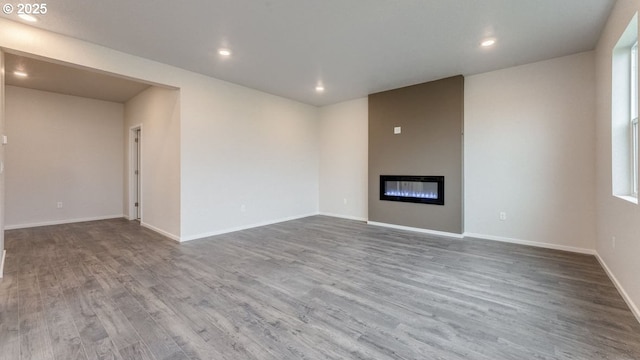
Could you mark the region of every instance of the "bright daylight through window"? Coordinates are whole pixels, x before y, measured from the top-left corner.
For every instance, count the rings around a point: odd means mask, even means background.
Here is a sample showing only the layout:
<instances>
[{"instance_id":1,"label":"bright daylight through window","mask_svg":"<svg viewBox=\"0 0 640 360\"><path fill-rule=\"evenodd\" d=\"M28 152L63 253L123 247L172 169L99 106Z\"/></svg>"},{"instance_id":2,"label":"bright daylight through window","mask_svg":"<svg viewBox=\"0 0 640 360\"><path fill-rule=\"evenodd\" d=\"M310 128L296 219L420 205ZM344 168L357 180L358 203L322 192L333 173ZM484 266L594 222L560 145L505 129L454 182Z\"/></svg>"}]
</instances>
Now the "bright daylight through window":
<instances>
[{"instance_id":1,"label":"bright daylight through window","mask_svg":"<svg viewBox=\"0 0 640 360\"><path fill-rule=\"evenodd\" d=\"M639 95L638 82L638 36L637 13L622 35L613 51L612 60L612 156L612 187L613 195L625 200L638 203L638 99Z\"/></svg>"},{"instance_id":2,"label":"bright daylight through window","mask_svg":"<svg viewBox=\"0 0 640 360\"><path fill-rule=\"evenodd\" d=\"M631 145L630 148L632 166L631 164L632 195L637 198L638 194L638 42L636 41L632 47L630 52L631 60L631 67L630 71L631 75L630 79L631 83L630 100L631 105L630 128Z\"/></svg>"}]
</instances>

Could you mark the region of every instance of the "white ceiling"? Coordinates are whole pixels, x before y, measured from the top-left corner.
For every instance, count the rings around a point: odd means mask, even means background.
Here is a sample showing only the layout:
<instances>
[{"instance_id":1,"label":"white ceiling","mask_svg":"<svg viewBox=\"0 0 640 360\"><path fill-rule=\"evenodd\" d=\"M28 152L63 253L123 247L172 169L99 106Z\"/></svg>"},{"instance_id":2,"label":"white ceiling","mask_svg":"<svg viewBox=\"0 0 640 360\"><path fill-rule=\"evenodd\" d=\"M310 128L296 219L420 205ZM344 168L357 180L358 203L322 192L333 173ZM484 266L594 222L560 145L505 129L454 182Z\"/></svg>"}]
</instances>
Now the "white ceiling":
<instances>
[{"instance_id":1,"label":"white ceiling","mask_svg":"<svg viewBox=\"0 0 640 360\"><path fill-rule=\"evenodd\" d=\"M42 60L6 53L5 58L5 66L6 70L5 83L9 85L59 93L114 102L124 103L150 86L150 85L135 81L78 67L53 62L49 60ZM14 71L23 71L28 73L28 77L15 76Z\"/></svg>"},{"instance_id":2,"label":"white ceiling","mask_svg":"<svg viewBox=\"0 0 640 360\"><path fill-rule=\"evenodd\" d=\"M187 1L127 0L92 1L57 0L48 4L48 11L34 26L249 87L315 105L324 105L364 96L368 94L460 74L469 75L585 51L593 49L615 0L191 0ZM485 37L494 37L498 41L491 49L478 46ZM219 47L229 47L233 53L227 60L216 54ZM318 95L314 89L318 81L325 85L326 91ZM15 15L5 17L18 21Z\"/></svg>"}]
</instances>

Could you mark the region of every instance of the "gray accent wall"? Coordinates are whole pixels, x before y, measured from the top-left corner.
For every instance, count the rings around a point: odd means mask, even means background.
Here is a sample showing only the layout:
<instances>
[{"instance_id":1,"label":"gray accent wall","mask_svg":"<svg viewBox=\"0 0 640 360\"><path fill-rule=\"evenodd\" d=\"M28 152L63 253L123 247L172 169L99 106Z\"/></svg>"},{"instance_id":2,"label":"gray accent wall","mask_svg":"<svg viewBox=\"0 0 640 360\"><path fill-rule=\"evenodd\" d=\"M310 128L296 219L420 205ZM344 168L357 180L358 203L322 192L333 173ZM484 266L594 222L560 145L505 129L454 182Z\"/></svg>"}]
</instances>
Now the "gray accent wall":
<instances>
[{"instance_id":1,"label":"gray accent wall","mask_svg":"<svg viewBox=\"0 0 640 360\"><path fill-rule=\"evenodd\" d=\"M369 95L369 180L368 215L369 221L459 234L463 234L463 142L464 76L456 76L435 81ZM445 176L445 206L425 204L385 201L379 199L379 175L424 175ZM394 134L394 127L401 127L401 134Z\"/></svg>"}]
</instances>

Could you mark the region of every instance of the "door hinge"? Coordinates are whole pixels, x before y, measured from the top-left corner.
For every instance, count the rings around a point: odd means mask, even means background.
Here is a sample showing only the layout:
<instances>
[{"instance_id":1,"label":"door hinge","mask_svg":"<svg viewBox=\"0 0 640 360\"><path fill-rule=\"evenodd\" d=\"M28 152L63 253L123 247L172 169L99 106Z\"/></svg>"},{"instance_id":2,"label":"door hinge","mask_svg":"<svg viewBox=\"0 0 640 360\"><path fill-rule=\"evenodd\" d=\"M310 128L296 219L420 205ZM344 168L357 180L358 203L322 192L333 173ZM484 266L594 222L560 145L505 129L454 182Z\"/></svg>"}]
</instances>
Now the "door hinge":
<instances>
[{"instance_id":1,"label":"door hinge","mask_svg":"<svg viewBox=\"0 0 640 360\"><path fill-rule=\"evenodd\" d=\"M137 138L135 138L135 142L138 143L139 139Z\"/></svg>"},{"instance_id":2,"label":"door hinge","mask_svg":"<svg viewBox=\"0 0 640 360\"><path fill-rule=\"evenodd\" d=\"M139 206L139 204L137 201L134 206L137 207Z\"/></svg>"},{"instance_id":3,"label":"door hinge","mask_svg":"<svg viewBox=\"0 0 640 360\"><path fill-rule=\"evenodd\" d=\"M138 175L139 173L139 171L137 170L135 170L135 175Z\"/></svg>"}]
</instances>

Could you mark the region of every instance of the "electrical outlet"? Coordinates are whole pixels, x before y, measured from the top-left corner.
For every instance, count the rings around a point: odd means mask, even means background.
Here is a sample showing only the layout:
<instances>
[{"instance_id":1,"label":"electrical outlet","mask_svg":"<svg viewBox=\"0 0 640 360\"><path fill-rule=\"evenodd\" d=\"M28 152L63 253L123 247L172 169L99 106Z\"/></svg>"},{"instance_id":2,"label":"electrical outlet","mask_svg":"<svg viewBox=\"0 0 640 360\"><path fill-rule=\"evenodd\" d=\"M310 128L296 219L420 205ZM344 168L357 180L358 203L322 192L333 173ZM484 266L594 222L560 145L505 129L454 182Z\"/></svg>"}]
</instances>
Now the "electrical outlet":
<instances>
[{"instance_id":1,"label":"electrical outlet","mask_svg":"<svg viewBox=\"0 0 640 360\"><path fill-rule=\"evenodd\" d=\"M344 204L346 205L348 203L347 198L344 198L343 201Z\"/></svg>"},{"instance_id":2,"label":"electrical outlet","mask_svg":"<svg viewBox=\"0 0 640 360\"><path fill-rule=\"evenodd\" d=\"M507 216L506 212L500 212L499 215L499 220L504 221L506 220Z\"/></svg>"},{"instance_id":3,"label":"electrical outlet","mask_svg":"<svg viewBox=\"0 0 640 360\"><path fill-rule=\"evenodd\" d=\"M63 203L61 202L57 202L57 207L58 209L63 208Z\"/></svg>"},{"instance_id":4,"label":"electrical outlet","mask_svg":"<svg viewBox=\"0 0 640 360\"><path fill-rule=\"evenodd\" d=\"M244 204L240 206L240 211L242 212L246 212L246 204L245 206Z\"/></svg>"}]
</instances>

